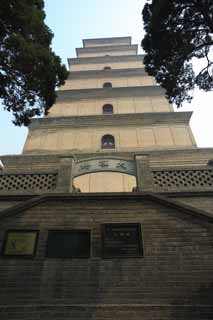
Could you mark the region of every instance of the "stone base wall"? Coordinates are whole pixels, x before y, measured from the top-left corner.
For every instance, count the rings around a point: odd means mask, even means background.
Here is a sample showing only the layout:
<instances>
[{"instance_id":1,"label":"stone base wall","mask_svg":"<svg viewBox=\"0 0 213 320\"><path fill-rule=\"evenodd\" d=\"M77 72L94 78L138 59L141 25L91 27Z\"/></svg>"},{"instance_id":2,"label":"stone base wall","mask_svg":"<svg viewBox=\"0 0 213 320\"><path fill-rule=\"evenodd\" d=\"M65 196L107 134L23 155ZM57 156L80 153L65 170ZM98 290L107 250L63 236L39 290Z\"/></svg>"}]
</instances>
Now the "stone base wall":
<instances>
[{"instance_id":1,"label":"stone base wall","mask_svg":"<svg viewBox=\"0 0 213 320\"><path fill-rule=\"evenodd\" d=\"M11 230L39 230L37 249L34 257L30 259L0 258L0 320L13 319L50 320L87 319L107 320L112 319L178 320L187 319L210 319L213 315L213 308L211 304L213 292L213 278L212 274L213 260L212 244L213 238L211 219L207 221L200 216L191 216L183 211L167 207L142 198L127 199L123 196L99 197L82 197L77 195L69 198L47 201L34 206L22 212L1 220L0 243L0 248L2 252L6 231ZM107 223L139 223L141 227L144 255L137 258L103 258L101 231L101 226ZM72 229L91 230L91 258L75 258L69 259L47 258L46 253L48 233L51 230L69 230Z\"/></svg>"},{"instance_id":2,"label":"stone base wall","mask_svg":"<svg viewBox=\"0 0 213 320\"><path fill-rule=\"evenodd\" d=\"M211 305L207 306L185 305L164 305L160 306L154 305L132 305L118 306L114 305L110 306L104 305L92 305L94 306L86 305L77 306L71 305L61 305L57 306L53 305L36 305L32 306L26 306L2 307L0 309L0 316L1 320L9 320L7 319L16 320L20 319L41 320L68 320L66 319L87 320L93 319L100 320L139 320L143 319L148 320L201 320L212 319L213 315L213 308Z\"/></svg>"}]
</instances>

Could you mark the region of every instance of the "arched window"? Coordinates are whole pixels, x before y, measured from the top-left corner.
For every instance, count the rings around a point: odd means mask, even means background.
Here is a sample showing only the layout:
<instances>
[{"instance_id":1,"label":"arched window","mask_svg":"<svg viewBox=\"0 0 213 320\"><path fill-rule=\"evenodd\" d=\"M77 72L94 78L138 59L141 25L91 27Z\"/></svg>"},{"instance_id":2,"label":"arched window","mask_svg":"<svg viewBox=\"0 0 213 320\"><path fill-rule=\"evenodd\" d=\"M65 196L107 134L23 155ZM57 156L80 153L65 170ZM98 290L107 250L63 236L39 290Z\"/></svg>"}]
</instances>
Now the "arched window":
<instances>
[{"instance_id":1,"label":"arched window","mask_svg":"<svg viewBox=\"0 0 213 320\"><path fill-rule=\"evenodd\" d=\"M213 159L210 159L208 162L209 167L210 166L213 166Z\"/></svg>"},{"instance_id":2,"label":"arched window","mask_svg":"<svg viewBox=\"0 0 213 320\"><path fill-rule=\"evenodd\" d=\"M106 82L103 84L103 88L112 88L112 83L110 82Z\"/></svg>"},{"instance_id":3,"label":"arched window","mask_svg":"<svg viewBox=\"0 0 213 320\"><path fill-rule=\"evenodd\" d=\"M111 67L110 66L106 66L105 65L104 70L111 70Z\"/></svg>"},{"instance_id":4,"label":"arched window","mask_svg":"<svg viewBox=\"0 0 213 320\"><path fill-rule=\"evenodd\" d=\"M101 140L101 145L102 149L114 149L115 147L115 140L113 136L111 135L104 135Z\"/></svg>"},{"instance_id":5,"label":"arched window","mask_svg":"<svg viewBox=\"0 0 213 320\"><path fill-rule=\"evenodd\" d=\"M113 106L110 104L105 104L103 107L103 114L113 114Z\"/></svg>"}]
</instances>

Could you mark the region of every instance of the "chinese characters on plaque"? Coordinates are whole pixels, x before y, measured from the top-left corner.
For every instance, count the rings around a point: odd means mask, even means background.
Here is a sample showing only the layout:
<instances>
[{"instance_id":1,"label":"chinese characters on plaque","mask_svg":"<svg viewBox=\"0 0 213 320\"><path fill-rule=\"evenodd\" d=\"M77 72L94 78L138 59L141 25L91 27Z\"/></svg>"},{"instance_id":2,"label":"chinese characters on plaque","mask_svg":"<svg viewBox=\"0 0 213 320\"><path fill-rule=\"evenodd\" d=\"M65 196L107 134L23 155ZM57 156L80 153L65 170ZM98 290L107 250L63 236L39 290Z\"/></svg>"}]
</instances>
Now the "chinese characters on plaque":
<instances>
[{"instance_id":1,"label":"chinese characters on plaque","mask_svg":"<svg viewBox=\"0 0 213 320\"><path fill-rule=\"evenodd\" d=\"M74 171L74 176L76 176L87 173L91 172L108 171L126 173L131 175L135 175L136 174L136 170L134 161L129 160L113 159L106 159L102 158L104 159L98 159L86 160L75 164Z\"/></svg>"},{"instance_id":2,"label":"chinese characters on plaque","mask_svg":"<svg viewBox=\"0 0 213 320\"><path fill-rule=\"evenodd\" d=\"M129 257L139 257L143 255L143 249L142 242L141 229L140 224L126 223L128 224L118 224L108 224L102 225L102 244L103 256L104 258Z\"/></svg>"}]
</instances>

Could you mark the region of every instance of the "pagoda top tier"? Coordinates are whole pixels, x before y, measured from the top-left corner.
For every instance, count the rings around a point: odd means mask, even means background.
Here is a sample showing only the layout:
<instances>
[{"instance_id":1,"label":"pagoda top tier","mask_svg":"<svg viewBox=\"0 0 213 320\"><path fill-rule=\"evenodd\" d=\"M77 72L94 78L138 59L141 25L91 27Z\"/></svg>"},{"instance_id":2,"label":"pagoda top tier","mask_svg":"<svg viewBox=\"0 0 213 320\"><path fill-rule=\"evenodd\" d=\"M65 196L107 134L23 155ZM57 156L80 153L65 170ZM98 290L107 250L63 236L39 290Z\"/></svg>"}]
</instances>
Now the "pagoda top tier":
<instances>
[{"instance_id":1,"label":"pagoda top tier","mask_svg":"<svg viewBox=\"0 0 213 320\"><path fill-rule=\"evenodd\" d=\"M76 47L76 52L77 58L89 58L93 57L110 56L123 56L127 55L129 56L133 55L137 55L138 51L138 45L134 44L132 44L131 37L115 37L111 38L102 38L84 39L83 42L83 47L77 48Z\"/></svg>"},{"instance_id":2,"label":"pagoda top tier","mask_svg":"<svg viewBox=\"0 0 213 320\"><path fill-rule=\"evenodd\" d=\"M137 55L138 45L116 45L110 46L112 45L108 45L106 46L89 47L85 48L76 48L76 53L78 58L87 57L101 56L110 55L115 55L113 56L120 55Z\"/></svg>"},{"instance_id":3,"label":"pagoda top tier","mask_svg":"<svg viewBox=\"0 0 213 320\"><path fill-rule=\"evenodd\" d=\"M106 38L102 38L84 39L83 42L83 46L84 48L104 46L110 46L127 45L131 45L131 37L127 36L129 37L120 37Z\"/></svg>"}]
</instances>

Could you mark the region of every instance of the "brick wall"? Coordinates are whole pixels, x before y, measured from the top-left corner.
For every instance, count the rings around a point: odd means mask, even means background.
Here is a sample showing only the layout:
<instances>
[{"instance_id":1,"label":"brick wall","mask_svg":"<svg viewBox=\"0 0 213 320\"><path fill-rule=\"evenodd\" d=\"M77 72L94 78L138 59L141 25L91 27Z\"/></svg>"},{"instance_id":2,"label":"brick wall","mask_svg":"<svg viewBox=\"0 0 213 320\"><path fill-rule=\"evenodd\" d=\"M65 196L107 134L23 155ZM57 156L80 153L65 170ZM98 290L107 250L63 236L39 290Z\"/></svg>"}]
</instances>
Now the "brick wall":
<instances>
[{"instance_id":1,"label":"brick wall","mask_svg":"<svg viewBox=\"0 0 213 320\"><path fill-rule=\"evenodd\" d=\"M192 207L198 208L202 210L204 210L209 213L209 214L213 216L213 209L212 211L213 205L213 198L211 193L210 195L202 196L198 196L190 197L189 195L186 197L182 197L180 196L176 199L180 202L184 204L194 206Z\"/></svg>"},{"instance_id":2,"label":"brick wall","mask_svg":"<svg viewBox=\"0 0 213 320\"><path fill-rule=\"evenodd\" d=\"M212 270L213 260L212 243L213 237L211 224L199 218L193 218L183 213L167 208L146 200L132 200L118 199L115 194L111 199L81 199L77 196L68 200L49 201L29 209L24 213L6 219L1 222L0 241L1 249L6 229L39 229L40 233L36 255L34 259L10 259L0 258L0 320L13 319L61 319L155 319L210 319L213 315L212 301L213 287L213 277ZM106 223L141 223L144 252L144 258L103 259L101 249L101 224ZM92 233L92 253L90 259L49 259L45 257L48 229L90 229Z\"/></svg>"}]
</instances>

